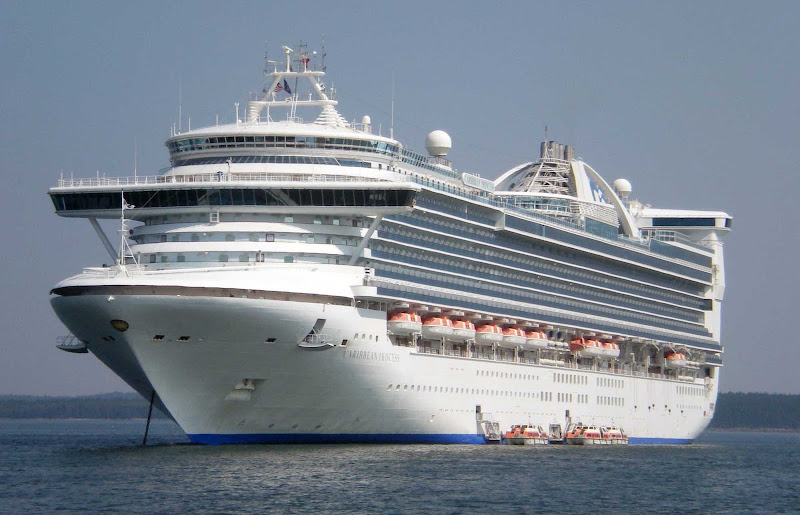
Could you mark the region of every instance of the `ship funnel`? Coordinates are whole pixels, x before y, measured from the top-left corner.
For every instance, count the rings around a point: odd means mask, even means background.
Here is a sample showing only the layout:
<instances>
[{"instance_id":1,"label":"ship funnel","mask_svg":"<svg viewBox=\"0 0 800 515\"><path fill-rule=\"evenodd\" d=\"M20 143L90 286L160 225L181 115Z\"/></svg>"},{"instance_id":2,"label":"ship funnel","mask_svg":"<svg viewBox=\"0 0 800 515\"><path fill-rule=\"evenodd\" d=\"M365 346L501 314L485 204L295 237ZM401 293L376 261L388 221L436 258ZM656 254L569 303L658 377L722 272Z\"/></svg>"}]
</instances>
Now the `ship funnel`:
<instances>
[{"instance_id":1,"label":"ship funnel","mask_svg":"<svg viewBox=\"0 0 800 515\"><path fill-rule=\"evenodd\" d=\"M549 158L570 161L575 158L574 148L570 145L560 144L554 141L543 141L540 145L540 158Z\"/></svg>"}]
</instances>

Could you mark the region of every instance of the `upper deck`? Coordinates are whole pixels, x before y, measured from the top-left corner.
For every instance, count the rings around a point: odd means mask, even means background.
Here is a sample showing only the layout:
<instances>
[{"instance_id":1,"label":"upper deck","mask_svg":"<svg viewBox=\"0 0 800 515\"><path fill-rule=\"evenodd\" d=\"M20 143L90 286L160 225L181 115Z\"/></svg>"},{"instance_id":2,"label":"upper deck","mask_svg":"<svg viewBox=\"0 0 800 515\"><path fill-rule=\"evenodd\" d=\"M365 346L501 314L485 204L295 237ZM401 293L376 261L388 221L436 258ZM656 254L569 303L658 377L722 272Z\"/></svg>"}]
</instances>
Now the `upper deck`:
<instances>
[{"instance_id":1,"label":"upper deck","mask_svg":"<svg viewBox=\"0 0 800 515\"><path fill-rule=\"evenodd\" d=\"M664 261L674 261L698 270L697 278L710 276L717 238L699 237L685 217L680 227L651 227L669 216L648 217L644 210L632 210L629 201L587 164L575 157L571 147L545 142L539 160L518 166L492 182L470 174L459 174L445 157L450 147L450 137L427 144L430 157L413 151L392 137L375 134L368 115L360 123L348 122L336 111L335 94L323 84L324 71L314 66L303 47L296 53L284 46L286 64L281 70L276 62L260 95L249 103L244 121L237 119L234 124L218 125L173 134L166 142L172 164L158 175L127 177L63 178L49 193L59 216L118 219L124 193L129 218L138 219L186 210L319 212L334 213L360 208L363 215L398 213L413 207L418 192L427 191L442 197L435 207L461 217L469 204L488 209L480 222L494 230L532 235L616 257L634 256L657 267ZM715 231L722 234L730 229L730 216L716 213ZM312 122L304 122L297 110L311 107L322 109ZM284 119L272 118L279 111L287 111Z\"/></svg>"}]
</instances>

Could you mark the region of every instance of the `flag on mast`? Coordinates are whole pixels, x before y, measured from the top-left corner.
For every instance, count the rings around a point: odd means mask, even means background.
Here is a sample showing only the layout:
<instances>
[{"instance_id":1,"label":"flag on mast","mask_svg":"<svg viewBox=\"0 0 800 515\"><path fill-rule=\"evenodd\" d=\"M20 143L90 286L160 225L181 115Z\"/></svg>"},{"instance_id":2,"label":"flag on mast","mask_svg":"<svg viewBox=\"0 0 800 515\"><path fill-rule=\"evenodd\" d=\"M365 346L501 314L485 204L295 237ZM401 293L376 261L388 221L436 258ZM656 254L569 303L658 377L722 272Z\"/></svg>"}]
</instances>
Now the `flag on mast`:
<instances>
[{"instance_id":1,"label":"flag on mast","mask_svg":"<svg viewBox=\"0 0 800 515\"><path fill-rule=\"evenodd\" d=\"M284 79L282 85L279 81L278 83L275 87L275 92L284 91L291 96L292 92L286 80Z\"/></svg>"}]
</instances>

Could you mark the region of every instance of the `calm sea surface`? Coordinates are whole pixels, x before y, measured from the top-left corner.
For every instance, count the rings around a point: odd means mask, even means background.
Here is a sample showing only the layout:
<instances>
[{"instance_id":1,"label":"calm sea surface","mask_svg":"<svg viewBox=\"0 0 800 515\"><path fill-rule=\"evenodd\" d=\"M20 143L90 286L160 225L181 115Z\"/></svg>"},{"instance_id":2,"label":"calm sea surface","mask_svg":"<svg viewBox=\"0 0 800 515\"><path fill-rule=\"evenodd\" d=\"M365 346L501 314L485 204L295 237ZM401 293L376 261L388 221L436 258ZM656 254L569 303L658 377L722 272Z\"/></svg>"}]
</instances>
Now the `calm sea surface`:
<instances>
[{"instance_id":1,"label":"calm sea surface","mask_svg":"<svg viewBox=\"0 0 800 515\"><path fill-rule=\"evenodd\" d=\"M65 511L180 512L378 513L516 513L689 512L711 513L730 512L800 512L800 435L761 433L708 433L690 446L572 447L365 445L190 446L182 432L172 422L154 421L147 448L140 446L145 421L0 420L0 513Z\"/></svg>"}]
</instances>

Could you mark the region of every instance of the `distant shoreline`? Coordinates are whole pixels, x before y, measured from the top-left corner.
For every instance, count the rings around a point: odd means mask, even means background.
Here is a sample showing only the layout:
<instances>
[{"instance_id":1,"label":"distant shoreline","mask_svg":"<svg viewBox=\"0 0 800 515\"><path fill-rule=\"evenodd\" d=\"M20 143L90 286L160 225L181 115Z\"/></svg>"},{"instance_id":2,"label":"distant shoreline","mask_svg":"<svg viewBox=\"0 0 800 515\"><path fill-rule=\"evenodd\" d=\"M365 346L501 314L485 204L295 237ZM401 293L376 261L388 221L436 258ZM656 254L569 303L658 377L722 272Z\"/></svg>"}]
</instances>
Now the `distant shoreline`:
<instances>
[{"instance_id":1,"label":"distant shoreline","mask_svg":"<svg viewBox=\"0 0 800 515\"><path fill-rule=\"evenodd\" d=\"M79 417L27 417L23 418L19 417L16 418L12 417L0 417L0 422L9 421L27 420L28 421L140 421L144 424L148 420L144 417L138 418L101 418ZM156 420L163 421L169 421L174 423L171 419L161 416Z\"/></svg>"},{"instance_id":2,"label":"distant shoreline","mask_svg":"<svg viewBox=\"0 0 800 515\"><path fill-rule=\"evenodd\" d=\"M135 392L115 393L76 397L56 396L0 395L0 420L136 420L145 422L150 404ZM719 394L708 431L729 432L800 433L800 395L728 392ZM152 413L153 420L171 420L155 408Z\"/></svg>"}]
</instances>

